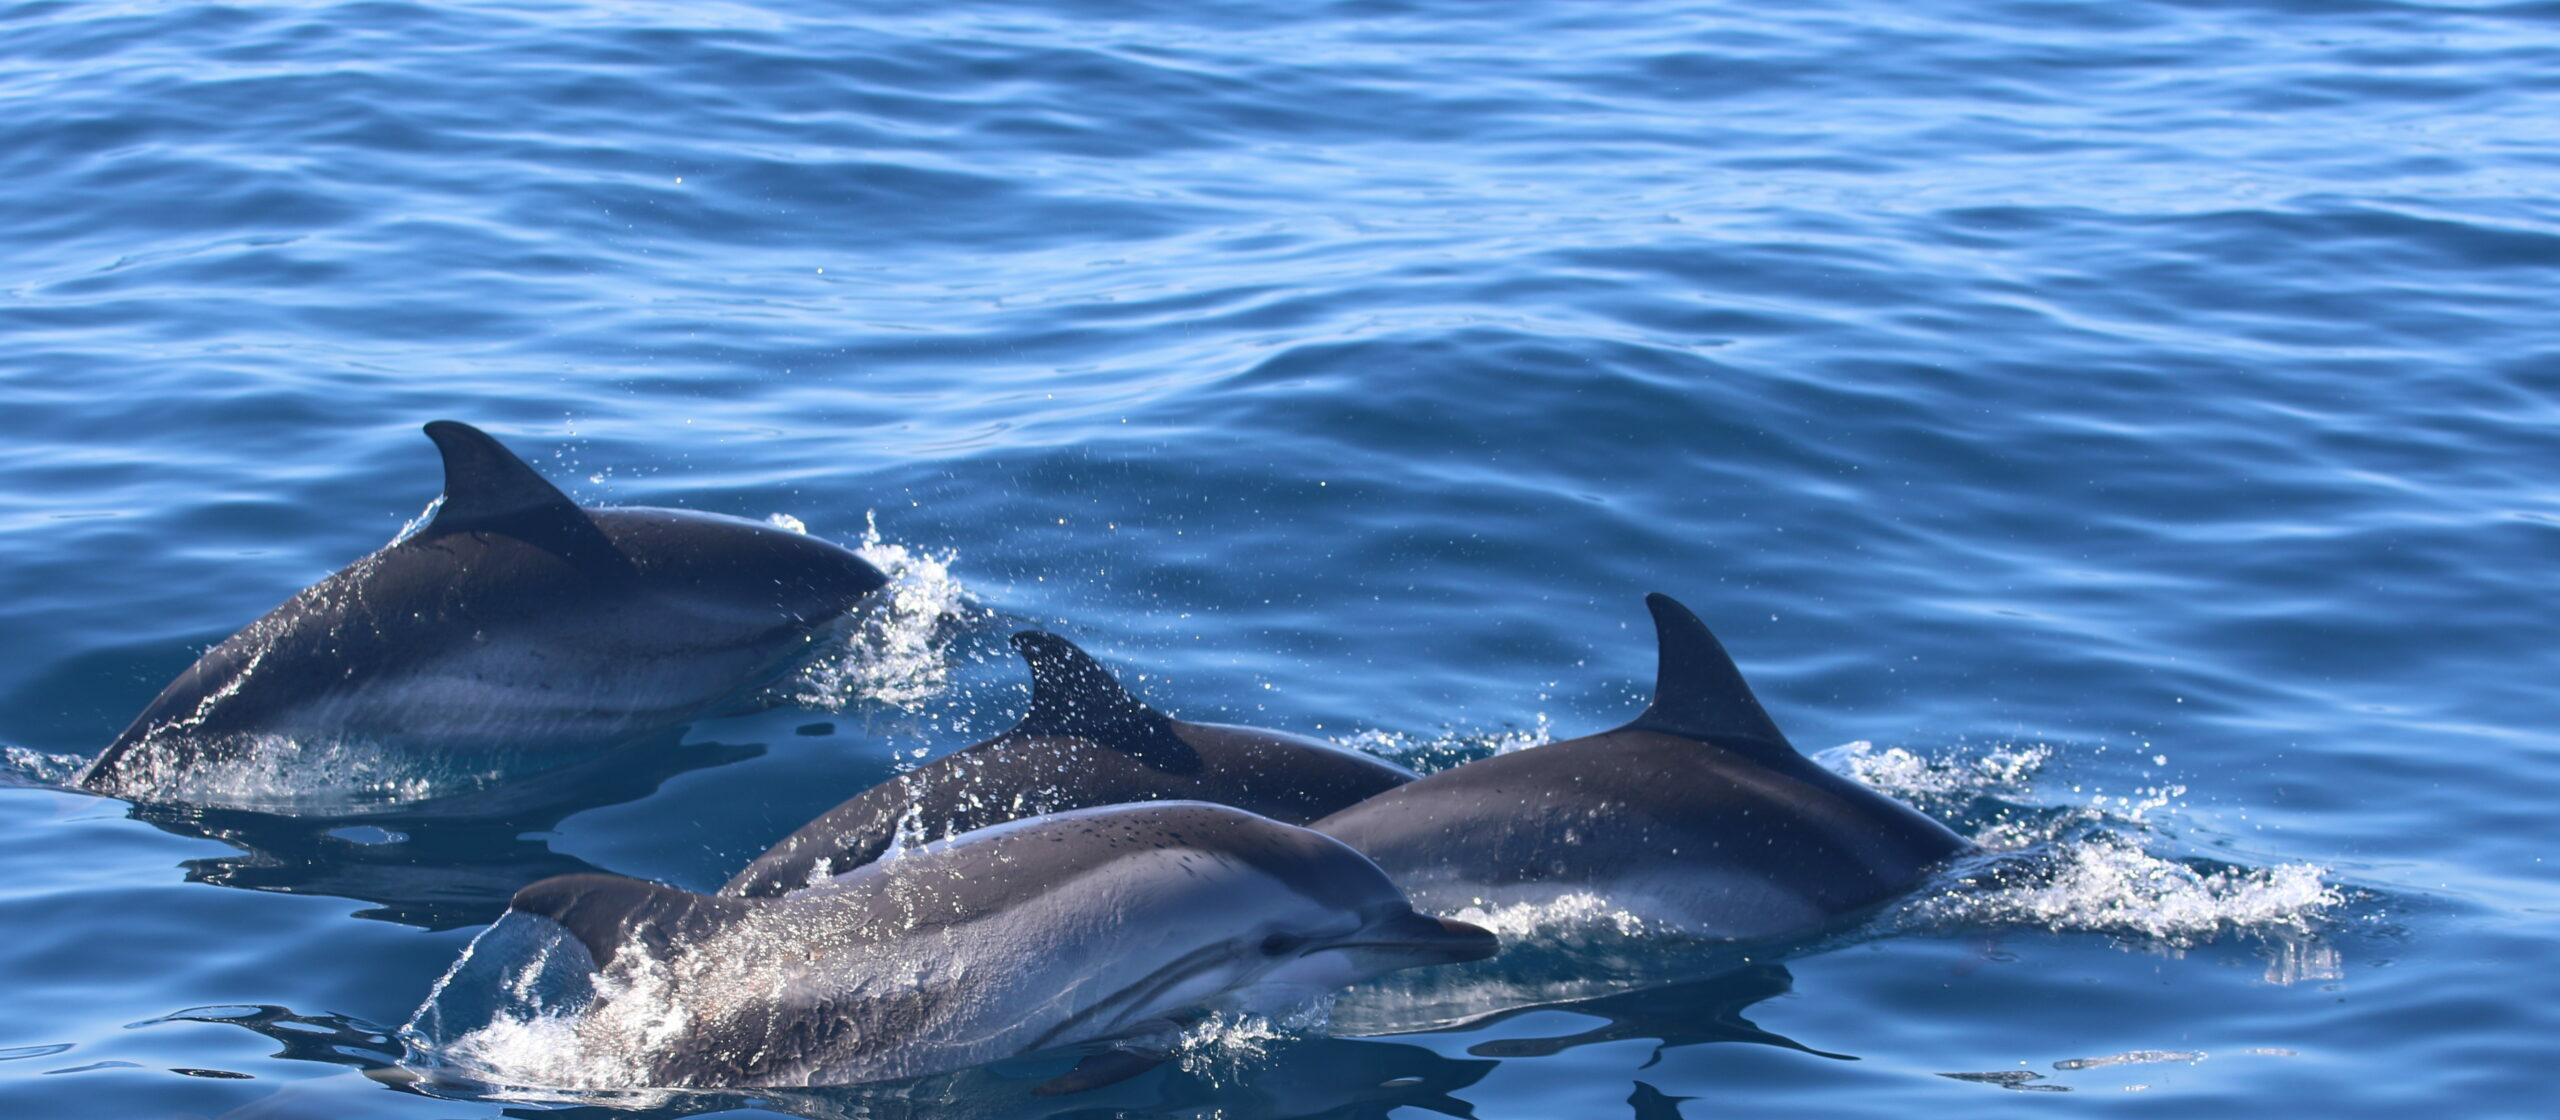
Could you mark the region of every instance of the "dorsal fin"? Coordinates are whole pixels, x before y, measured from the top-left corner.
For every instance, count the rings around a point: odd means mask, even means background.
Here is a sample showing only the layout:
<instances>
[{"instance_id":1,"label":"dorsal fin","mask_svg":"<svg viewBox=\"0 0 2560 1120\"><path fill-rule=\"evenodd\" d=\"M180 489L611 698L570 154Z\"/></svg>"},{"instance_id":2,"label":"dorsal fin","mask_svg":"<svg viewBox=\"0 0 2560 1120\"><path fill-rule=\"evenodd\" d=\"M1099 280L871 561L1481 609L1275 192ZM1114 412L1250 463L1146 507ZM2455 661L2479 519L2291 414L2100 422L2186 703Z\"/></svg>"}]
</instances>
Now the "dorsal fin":
<instances>
[{"instance_id":1,"label":"dorsal fin","mask_svg":"<svg viewBox=\"0 0 2560 1120\"><path fill-rule=\"evenodd\" d=\"M672 945L697 942L724 923L743 915L752 905L741 900L702 895L655 883L613 875L588 873L550 877L519 890L509 903L512 911L544 917L562 926L586 948L599 970L608 965L625 946L637 946L646 953L664 957Z\"/></svg>"},{"instance_id":2,"label":"dorsal fin","mask_svg":"<svg viewBox=\"0 0 2560 1120\"><path fill-rule=\"evenodd\" d=\"M1023 735L1081 737L1128 754L1155 770L1176 774L1198 773L1204 763L1196 750L1175 733L1170 719L1127 691L1112 674L1072 642L1042 631L1022 631L1012 636L1011 643L1029 665L1034 680L1030 708L1012 732Z\"/></svg>"},{"instance_id":3,"label":"dorsal fin","mask_svg":"<svg viewBox=\"0 0 2560 1120\"><path fill-rule=\"evenodd\" d=\"M1695 614L1669 596L1654 592L1646 600L1656 623L1658 642L1657 681L1653 703L1623 730L1646 730L1696 739L1739 750L1795 755L1793 747L1762 708L1728 653Z\"/></svg>"},{"instance_id":4,"label":"dorsal fin","mask_svg":"<svg viewBox=\"0 0 2560 1120\"><path fill-rule=\"evenodd\" d=\"M575 509L575 504L497 440L475 427L451 419L426 423L423 431L435 442L442 456L445 476L442 504L425 532L435 534L469 530L516 519L530 513L553 513L562 508Z\"/></svg>"},{"instance_id":5,"label":"dorsal fin","mask_svg":"<svg viewBox=\"0 0 2560 1120\"><path fill-rule=\"evenodd\" d=\"M489 434L459 421L437 420L423 426L442 454L445 477L443 496L433 519L415 535L417 540L464 532L488 532L514 537L552 552L599 575L629 572L628 562L580 507Z\"/></svg>"}]
</instances>

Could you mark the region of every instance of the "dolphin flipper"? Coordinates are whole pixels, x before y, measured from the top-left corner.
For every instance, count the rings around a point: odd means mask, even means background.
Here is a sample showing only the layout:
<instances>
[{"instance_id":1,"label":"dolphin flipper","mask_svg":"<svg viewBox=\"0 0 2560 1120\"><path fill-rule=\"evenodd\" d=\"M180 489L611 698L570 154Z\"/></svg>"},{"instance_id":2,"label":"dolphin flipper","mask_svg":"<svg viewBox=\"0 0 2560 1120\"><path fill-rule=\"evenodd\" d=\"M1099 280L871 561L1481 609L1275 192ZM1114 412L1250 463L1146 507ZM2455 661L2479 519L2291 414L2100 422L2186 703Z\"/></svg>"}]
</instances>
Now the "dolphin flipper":
<instances>
[{"instance_id":1,"label":"dolphin flipper","mask_svg":"<svg viewBox=\"0 0 2560 1120\"><path fill-rule=\"evenodd\" d=\"M703 895L627 877L591 873L559 876L541 880L518 891L509 904L512 911L544 917L562 926L586 948L598 969L607 966L624 946L636 945L652 956L665 957L671 945L694 941L748 911L751 905L738 900Z\"/></svg>"},{"instance_id":2,"label":"dolphin flipper","mask_svg":"<svg viewBox=\"0 0 2560 1120\"><path fill-rule=\"evenodd\" d=\"M1126 690L1109 671L1067 639L1041 631L1023 631L1011 636L1011 644L1027 661L1033 674L1033 694L1029 710L1012 731L1031 736L1067 736L1085 738L1128 754L1155 770L1175 774L1199 773L1204 764L1200 754L1174 732L1171 720Z\"/></svg>"},{"instance_id":3,"label":"dolphin flipper","mask_svg":"<svg viewBox=\"0 0 2560 1120\"><path fill-rule=\"evenodd\" d=\"M1794 748L1761 706L1728 653L1696 615L1667 595L1652 593L1646 600L1655 620L1658 637L1657 685L1651 706L1621 730L1657 732L1710 742L1734 749L1775 756L1796 756Z\"/></svg>"}]
</instances>

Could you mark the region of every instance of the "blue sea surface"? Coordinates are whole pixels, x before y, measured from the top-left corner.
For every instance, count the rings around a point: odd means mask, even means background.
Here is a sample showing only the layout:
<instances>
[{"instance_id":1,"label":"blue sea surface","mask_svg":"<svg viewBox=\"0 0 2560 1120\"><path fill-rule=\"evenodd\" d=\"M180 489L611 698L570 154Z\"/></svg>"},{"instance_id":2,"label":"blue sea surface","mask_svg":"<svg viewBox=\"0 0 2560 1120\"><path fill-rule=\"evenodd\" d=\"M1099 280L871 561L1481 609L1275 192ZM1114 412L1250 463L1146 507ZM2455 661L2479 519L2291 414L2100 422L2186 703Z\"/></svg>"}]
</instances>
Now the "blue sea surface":
<instances>
[{"instance_id":1,"label":"blue sea surface","mask_svg":"<svg viewBox=\"0 0 2560 1120\"><path fill-rule=\"evenodd\" d=\"M0 1115L393 1118L534 1115L567 1105L658 1114L1322 1116L2552 1115L2549 1048L2560 1023L2560 3L2379 0L1360 2L102 3L0 3L0 983ZM1036 624L1075 637L1172 712L1324 736L1426 768L1615 726L1643 706L1655 657L1641 596L1674 594L1714 626L1795 742L2036 870L2012 882L1941 883L1821 947L1612 988L1605 966L1647 950L1604 899L1491 915L1534 976L1401 977L1304 1024L1213 1024L1169 1067L1093 1096L1034 1100L1002 1078L770 1096L470 1092L411 1082L411 1016L523 882L590 867L706 890L828 804L1010 723L1026 692L1003 635ZM321 829L249 814L140 809L59 786L197 653L415 519L441 480L420 423L450 416L493 430L581 500L781 517L868 552L899 579L866 644L792 682L775 710L703 722L565 816L474 829L398 820Z\"/></svg>"}]
</instances>

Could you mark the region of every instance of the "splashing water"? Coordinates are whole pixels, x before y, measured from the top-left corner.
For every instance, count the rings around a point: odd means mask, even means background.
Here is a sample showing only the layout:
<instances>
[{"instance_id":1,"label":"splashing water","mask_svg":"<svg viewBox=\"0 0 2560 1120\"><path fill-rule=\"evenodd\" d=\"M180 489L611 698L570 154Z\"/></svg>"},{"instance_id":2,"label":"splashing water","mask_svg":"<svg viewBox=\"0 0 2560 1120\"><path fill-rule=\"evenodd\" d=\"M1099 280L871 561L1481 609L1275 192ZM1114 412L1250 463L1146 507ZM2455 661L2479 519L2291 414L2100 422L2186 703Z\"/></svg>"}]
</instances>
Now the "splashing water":
<instances>
[{"instance_id":1,"label":"splashing water","mask_svg":"<svg viewBox=\"0 0 2560 1120\"><path fill-rule=\"evenodd\" d=\"M565 931L546 921L509 914L477 935L432 989L400 1033L411 1052L410 1066L430 1082L469 1088L474 1095L511 1100L590 1099L558 1095L560 1090L595 1090L644 1084L638 1062L629 1055L589 1045L578 1030L580 1017L599 1000L599 984L589 956Z\"/></svg>"},{"instance_id":2,"label":"splashing water","mask_svg":"<svg viewBox=\"0 0 2560 1120\"><path fill-rule=\"evenodd\" d=\"M2022 796L2031 792L2033 778L2053 756L2052 748L2043 744L1995 748L1971 757L1953 753L1930 758L1900 747L1878 749L1863 739L1818 754L1816 760L1871 787L1909 801L1955 796L2009 795Z\"/></svg>"},{"instance_id":3,"label":"splashing water","mask_svg":"<svg viewBox=\"0 0 2560 1120\"><path fill-rule=\"evenodd\" d=\"M76 755L47 753L13 745L0 745L0 785L15 784L45 787L62 787L71 784L88 763L87 759Z\"/></svg>"},{"instance_id":4,"label":"splashing water","mask_svg":"<svg viewBox=\"0 0 2560 1120\"><path fill-rule=\"evenodd\" d=\"M454 797L487 790L517 776L554 769L580 756L573 752L447 749L428 751L351 736L313 740L275 734L243 734L223 738L197 754L180 756L148 751L131 756L117 782L123 790L145 791L155 800L277 813L318 812L353 814L398 809L434 799Z\"/></svg>"},{"instance_id":5,"label":"splashing water","mask_svg":"<svg viewBox=\"0 0 2560 1120\"><path fill-rule=\"evenodd\" d=\"M1541 711L1528 727L1509 727L1495 731L1446 733L1430 737L1380 730L1364 730L1333 740L1340 746L1396 761L1425 774L1482 758L1511 753L1555 741L1549 717Z\"/></svg>"},{"instance_id":6,"label":"splashing water","mask_svg":"<svg viewBox=\"0 0 2560 1120\"><path fill-rule=\"evenodd\" d=\"M1957 889L1916 901L1913 912L1920 917L1980 923L2038 925L2049 929L2099 932L2146 938L2174 948L2191 948L2227 930L2260 934L2311 933L2324 912L2344 901L2338 890L2323 881L2323 869L2303 863L2264 868L2200 869L2144 851L2125 837L2102 833L2056 846L2039 881L2001 886L1986 892Z\"/></svg>"},{"instance_id":7,"label":"splashing water","mask_svg":"<svg viewBox=\"0 0 2560 1120\"><path fill-rule=\"evenodd\" d=\"M875 702L913 713L945 690L953 673L952 642L966 620L994 617L991 611L971 605L966 589L950 571L957 552L927 552L884 540L874 513L866 513L866 530L855 551L889 577L889 583L857 608L843 638L774 690L783 703L840 713L856 703ZM808 528L797 518L777 513L768 519L779 527L806 534Z\"/></svg>"},{"instance_id":8,"label":"splashing water","mask_svg":"<svg viewBox=\"0 0 2560 1120\"><path fill-rule=\"evenodd\" d=\"M1823 762L1884 793L1925 806L1964 826L1989 854L1986 867L1905 902L1893 921L1909 929L2014 926L2110 935L2142 949L2176 954L2230 934L2254 940L2269 952L2268 980L2277 984L2337 976L2338 954L2318 936L2331 914L2347 900L2323 867L2302 862L2254 868L2176 857L2157 851L2171 844L2166 825L2188 792L2182 784L2147 787L2122 796L2071 789L2080 803L2038 803L2035 778L2056 756L2048 745L1997 747L1974 754L1952 751L1932 757L1858 741L1822 754Z\"/></svg>"},{"instance_id":9,"label":"splashing water","mask_svg":"<svg viewBox=\"0 0 2560 1120\"><path fill-rule=\"evenodd\" d=\"M1218 1011L1202 1019L1183 1032L1173 1047L1174 1058L1183 1071L1216 1084L1241 1078L1266 1059L1272 1050L1294 1038L1322 1032L1329 1009L1329 1001L1321 1001L1277 1015L1242 1011Z\"/></svg>"},{"instance_id":10,"label":"splashing water","mask_svg":"<svg viewBox=\"0 0 2560 1120\"><path fill-rule=\"evenodd\" d=\"M1490 930L1507 942L1533 939L1552 944L1588 940L1597 935L1639 939L1653 931L1655 925L1636 914L1613 905L1608 899L1590 892L1571 892L1546 901L1490 906L1477 905L1461 909L1449 917Z\"/></svg>"},{"instance_id":11,"label":"splashing water","mask_svg":"<svg viewBox=\"0 0 2560 1120\"><path fill-rule=\"evenodd\" d=\"M446 496L439 493L417 515L405 522L384 547L396 545L409 539L431 522L440 511L445 503Z\"/></svg>"}]
</instances>

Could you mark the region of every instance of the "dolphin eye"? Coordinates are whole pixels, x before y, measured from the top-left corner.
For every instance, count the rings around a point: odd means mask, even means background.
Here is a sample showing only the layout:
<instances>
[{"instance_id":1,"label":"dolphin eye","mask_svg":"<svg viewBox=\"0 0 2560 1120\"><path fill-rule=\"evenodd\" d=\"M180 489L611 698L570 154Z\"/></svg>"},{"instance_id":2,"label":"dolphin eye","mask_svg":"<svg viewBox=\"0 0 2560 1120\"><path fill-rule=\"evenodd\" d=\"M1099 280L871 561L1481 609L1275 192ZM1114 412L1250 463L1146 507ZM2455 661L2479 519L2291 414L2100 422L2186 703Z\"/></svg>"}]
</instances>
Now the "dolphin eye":
<instances>
[{"instance_id":1,"label":"dolphin eye","mask_svg":"<svg viewBox=\"0 0 2560 1120\"><path fill-rule=\"evenodd\" d=\"M1307 938L1284 933L1275 933L1265 938L1261 945L1263 955L1275 957L1283 956L1293 952L1307 943Z\"/></svg>"}]
</instances>

